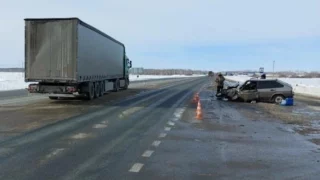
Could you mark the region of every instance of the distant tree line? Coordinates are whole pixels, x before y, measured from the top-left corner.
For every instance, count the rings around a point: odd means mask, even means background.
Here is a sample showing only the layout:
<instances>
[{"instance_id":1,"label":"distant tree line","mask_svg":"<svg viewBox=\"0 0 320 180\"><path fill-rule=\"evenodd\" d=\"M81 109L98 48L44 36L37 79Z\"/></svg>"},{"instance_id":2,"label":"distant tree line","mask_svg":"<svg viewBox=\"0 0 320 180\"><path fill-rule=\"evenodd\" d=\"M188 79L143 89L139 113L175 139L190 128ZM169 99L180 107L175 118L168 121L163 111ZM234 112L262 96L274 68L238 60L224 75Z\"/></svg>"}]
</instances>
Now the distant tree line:
<instances>
[{"instance_id":1,"label":"distant tree line","mask_svg":"<svg viewBox=\"0 0 320 180\"><path fill-rule=\"evenodd\" d=\"M284 78L320 78L320 72L314 71L310 71L312 72L278 72L279 77Z\"/></svg>"},{"instance_id":2,"label":"distant tree line","mask_svg":"<svg viewBox=\"0 0 320 180\"><path fill-rule=\"evenodd\" d=\"M24 68L0 68L0 72L24 72Z\"/></svg>"},{"instance_id":3,"label":"distant tree line","mask_svg":"<svg viewBox=\"0 0 320 180\"><path fill-rule=\"evenodd\" d=\"M185 75L202 74L206 74L209 72L207 71L200 70L182 69L142 69L141 71L141 69L138 71L131 70L130 72L131 74L148 75Z\"/></svg>"}]
</instances>

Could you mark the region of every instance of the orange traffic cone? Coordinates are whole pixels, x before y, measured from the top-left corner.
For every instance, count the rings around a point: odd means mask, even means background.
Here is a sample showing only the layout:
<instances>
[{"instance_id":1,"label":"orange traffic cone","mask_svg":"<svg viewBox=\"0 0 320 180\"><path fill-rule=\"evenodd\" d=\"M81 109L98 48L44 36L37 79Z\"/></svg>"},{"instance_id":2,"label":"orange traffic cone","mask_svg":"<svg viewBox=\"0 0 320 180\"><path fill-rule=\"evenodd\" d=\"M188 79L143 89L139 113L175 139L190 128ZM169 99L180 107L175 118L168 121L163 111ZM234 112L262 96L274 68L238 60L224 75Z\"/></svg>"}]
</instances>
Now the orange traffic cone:
<instances>
[{"instance_id":1,"label":"orange traffic cone","mask_svg":"<svg viewBox=\"0 0 320 180\"><path fill-rule=\"evenodd\" d=\"M196 119L198 120L202 120L203 117L202 114L201 104L199 100L198 103L196 113Z\"/></svg>"}]
</instances>

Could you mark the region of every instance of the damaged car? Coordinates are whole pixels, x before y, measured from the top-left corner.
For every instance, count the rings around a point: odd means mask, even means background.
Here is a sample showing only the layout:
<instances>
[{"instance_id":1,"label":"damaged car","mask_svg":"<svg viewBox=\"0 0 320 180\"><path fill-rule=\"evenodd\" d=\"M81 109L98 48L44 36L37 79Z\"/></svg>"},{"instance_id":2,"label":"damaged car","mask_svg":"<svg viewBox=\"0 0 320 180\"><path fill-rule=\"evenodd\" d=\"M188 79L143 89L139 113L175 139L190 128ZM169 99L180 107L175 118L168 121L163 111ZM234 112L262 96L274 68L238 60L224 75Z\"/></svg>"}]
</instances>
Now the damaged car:
<instances>
[{"instance_id":1,"label":"damaged car","mask_svg":"<svg viewBox=\"0 0 320 180\"><path fill-rule=\"evenodd\" d=\"M255 101L266 102L271 102L279 104L285 99L288 98L293 98L294 94L292 86L289 84L277 79L250 79L241 84L237 83L232 85L227 86L218 97L223 97L233 101L240 100L247 102Z\"/></svg>"}]
</instances>

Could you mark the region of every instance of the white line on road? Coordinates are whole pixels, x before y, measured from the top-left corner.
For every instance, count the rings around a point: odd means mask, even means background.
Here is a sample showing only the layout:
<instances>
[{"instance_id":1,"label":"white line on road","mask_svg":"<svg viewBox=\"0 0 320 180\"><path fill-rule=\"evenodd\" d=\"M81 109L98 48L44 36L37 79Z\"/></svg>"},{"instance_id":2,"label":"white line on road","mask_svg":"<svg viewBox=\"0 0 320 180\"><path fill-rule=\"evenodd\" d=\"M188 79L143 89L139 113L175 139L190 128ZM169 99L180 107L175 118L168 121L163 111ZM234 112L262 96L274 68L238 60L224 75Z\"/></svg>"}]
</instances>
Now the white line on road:
<instances>
[{"instance_id":1,"label":"white line on road","mask_svg":"<svg viewBox=\"0 0 320 180\"><path fill-rule=\"evenodd\" d=\"M166 131L170 131L171 129L171 127L165 127L164 130Z\"/></svg>"},{"instance_id":2,"label":"white line on road","mask_svg":"<svg viewBox=\"0 0 320 180\"><path fill-rule=\"evenodd\" d=\"M100 129L101 128L105 128L109 125L105 124L97 124L93 125L93 128Z\"/></svg>"},{"instance_id":3,"label":"white line on road","mask_svg":"<svg viewBox=\"0 0 320 180\"><path fill-rule=\"evenodd\" d=\"M182 108L177 108L175 112L174 113L174 117L171 119L174 121L179 121L177 120L181 119L181 117L184 112L186 108L184 107Z\"/></svg>"},{"instance_id":4,"label":"white line on road","mask_svg":"<svg viewBox=\"0 0 320 180\"><path fill-rule=\"evenodd\" d=\"M129 171L129 172L133 172L137 173L141 170L144 165L144 164L139 163L135 163L131 168Z\"/></svg>"},{"instance_id":5,"label":"white line on road","mask_svg":"<svg viewBox=\"0 0 320 180\"><path fill-rule=\"evenodd\" d=\"M166 137L167 134L165 133L160 133L159 136L159 138L163 138Z\"/></svg>"},{"instance_id":6,"label":"white line on road","mask_svg":"<svg viewBox=\"0 0 320 180\"><path fill-rule=\"evenodd\" d=\"M48 159L52 157L55 156L64 150L64 148L59 148L54 150L45 157Z\"/></svg>"},{"instance_id":7,"label":"white line on road","mask_svg":"<svg viewBox=\"0 0 320 180\"><path fill-rule=\"evenodd\" d=\"M70 137L73 139L82 139L90 137L92 135L85 133L80 133L76 134Z\"/></svg>"},{"instance_id":8,"label":"white line on road","mask_svg":"<svg viewBox=\"0 0 320 180\"><path fill-rule=\"evenodd\" d=\"M141 155L144 157L150 157L153 153L155 151L147 150Z\"/></svg>"},{"instance_id":9,"label":"white line on road","mask_svg":"<svg viewBox=\"0 0 320 180\"><path fill-rule=\"evenodd\" d=\"M160 145L161 141L154 141L152 144L152 146L158 147Z\"/></svg>"},{"instance_id":10,"label":"white line on road","mask_svg":"<svg viewBox=\"0 0 320 180\"><path fill-rule=\"evenodd\" d=\"M107 120L105 120L100 122L103 124L108 124L110 122Z\"/></svg>"},{"instance_id":11,"label":"white line on road","mask_svg":"<svg viewBox=\"0 0 320 180\"><path fill-rule=\"evenodd\" d=\"M173 116L172 121L178 121L180 119L178 117L174 117Z\"/></svg>"},{"instance_id":12,"label":"white line on road","mask_svg":"<svg viewBox=\"0 0 320 180\"><path fill-rule=\"evenodd\" d=\"M167 124L171 126L174 126L176 124L170 121L167 123Z\"/></svg>"}]
</instances>

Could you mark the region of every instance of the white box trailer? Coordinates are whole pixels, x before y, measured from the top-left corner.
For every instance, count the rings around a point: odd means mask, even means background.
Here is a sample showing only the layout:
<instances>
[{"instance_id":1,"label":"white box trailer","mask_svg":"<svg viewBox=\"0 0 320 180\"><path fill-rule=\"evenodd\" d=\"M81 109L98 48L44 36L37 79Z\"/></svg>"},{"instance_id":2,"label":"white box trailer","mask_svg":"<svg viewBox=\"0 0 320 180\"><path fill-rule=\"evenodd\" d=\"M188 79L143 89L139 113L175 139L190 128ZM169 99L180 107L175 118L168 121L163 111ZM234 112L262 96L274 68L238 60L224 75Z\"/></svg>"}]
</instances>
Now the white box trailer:
<instances>
[{"instance_id":1,"label":"white box trailer","mask_svg":"<svg viewBox=\"0 0 320 180\"><path fill-rule=\"evenodd\" d=\"M127 58L124 44L120 42L77 18L60 18L30 19L25 19L25 82L39 82L35 84L30 84L28 89L30 93L47 93L51 99L56 99L60 97L86 96L89 100L100 96L105 92L111 90L117 91L121 88L127 89L129 84L129 69L132 65L131 61Z\"/></svg>"}]
</instances>

